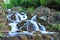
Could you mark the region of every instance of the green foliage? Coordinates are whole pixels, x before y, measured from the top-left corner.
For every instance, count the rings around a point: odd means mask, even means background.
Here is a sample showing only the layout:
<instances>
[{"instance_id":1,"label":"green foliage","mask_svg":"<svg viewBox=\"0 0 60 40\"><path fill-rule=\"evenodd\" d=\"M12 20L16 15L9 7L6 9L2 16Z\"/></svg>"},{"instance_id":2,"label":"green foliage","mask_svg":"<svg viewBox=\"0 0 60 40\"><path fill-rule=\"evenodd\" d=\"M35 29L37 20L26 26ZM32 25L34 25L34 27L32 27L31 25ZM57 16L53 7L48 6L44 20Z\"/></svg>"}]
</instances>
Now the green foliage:
<instances>
[{"instance_id":1,"label":"green foliage","mask_svg":"<svg viewBox=\"0 0 60 40\"><path fill-rule=\"evenodd\" d=\"M22 12L26 12L26 9L22 7L17 11Z\"/></svg>"},{"instance_id":2,"label":"green foliage","mask_svg":"<svg viewBox=\"0 0 60 40\"><path fill-rule=\"evenodd\" d=\"M6 7L4 3L2 2L0 2L0 4L2 7L2 9L5 9Z\"/></svg>"},{"instance_id":3,"label":"green foliage","mask_svg":"<svg viewBox=\"0 0 60 40\"><path fill-rule=\"evenodd\" d=\"M40 2L42 6L46 3L45 0L40 0Z\"/></svg>"},{"instance_id":4,"label":"green foliage","mask_svg":"<svg viewBox=\"0 0 60 40\"><path fill-rule=\"evenodd\" d=\"M60 24L54 24L53 23L52 28L56 28L56 29L60 30Z\"/></svg>"},{"instance_id":5,"label":"green foliage","mask_svg":"<svg viewBox=\"0 0 60 40\"><path fill-rule=\"evenodd\" d=\"M40 6L40 0L10 0L10 4L6 4L6 8L10 8L16 6L22 6L26 8L27 7L38 6Z\"/></svg>"},{"instance_id":6,"label":"green foliage","mask_svg":"<svg viewBox=\"0 0 60 40\"><path fill-rule=\"evenodd\" d=\"M21 8L20 7L19 12L22 12L23 10L23 8Z\"/></svg>"},{"instance_id":7,"label":"green foliage","mask_svg":"<svg viewBox=\"0 0 60 40\"><path fill-rule=\"evenodd\" d=\"M0 1L0 5L2 6L2 9L6 9L7 8L11 6L8 4L3 4L5 3Z\"/></svg>"},{"instance_id":8,"label":"green foliage","mask_svg":"<svg viewBox=\"0 0 60 40\"><path fill-rule=\"evenodd\" d=\"M56 0L54 1L60 4L60 0Z\"/></svg>"},{"instance_id":9,"label":"green foliage","mask_svg":"<svg viewBox=\"0 0 60 40\"><path fill-rule=\"evenodd\" d=\"M52 1L55 1L53 0L40 0L40 2L41 6L45 6L47 4Z\"/></svg>"},{"instance_id":10,"label":"green foliage","mask_svg":"<svg viewBox=\"0 0 60 40\"><path fill-rule=\"evenodd\" d=\"M7 9L10 8L11 8L18 5L17 0L10 0L10 4L5 4Z\"/></svg>"},{"instance_id":11,"label":"green foliage","mask_svg":"<svg viewBox=\"0 0 60 40\"><path fill-rule=\"evenodd\" d=\"M10 8L16 6L22 6L26 8L34 6L35 7L36 7L40 6L41 3L41 6L44 6L49 3L49 2L54 1L58 3L60 3L60 0L10 0L10 4L6 4L6 8Z\"/></svg>"},{"instance_id":12,"label":"green foliage","mask_svg":"<svg viewBox=\"0 0 60 40\"><path fill-rule=\"evenodd\" d=\"M28 9L27 7L27 11L30 13L33 13L34 11L34 7L30 7Z\"/></svg>"},{"instance_id":13,"label":"green foliage","mask_svg":"<svg viewBox=\"0 0 60 40\"><path fill-rule=\"evenodd\" d=\"M42 6L44 6L49 3L53 1L60 4L60 0L40 0L41 7Z\"/></svg>"},{"instance_id":14,"label":"green foliage","mask_svg":"<svg viewBox=\"0 0 60 40\"><path fill-rule=\"evenodd\" d=\"M21 5L25 2L27 1L24 0L20 0L20 5Z\"/></svg>"},{"instance_id":15,"label":"green foliage","mask_svg":"<svg viewBox=\"0 0 60 40\"><path fill-rule=\"evenodd\" d=\"M10 4L5 4L7 9L10 8L12 8L14 6L15 2L16 1L12 0L10 2Z\"/></svg>"}]
</instances>

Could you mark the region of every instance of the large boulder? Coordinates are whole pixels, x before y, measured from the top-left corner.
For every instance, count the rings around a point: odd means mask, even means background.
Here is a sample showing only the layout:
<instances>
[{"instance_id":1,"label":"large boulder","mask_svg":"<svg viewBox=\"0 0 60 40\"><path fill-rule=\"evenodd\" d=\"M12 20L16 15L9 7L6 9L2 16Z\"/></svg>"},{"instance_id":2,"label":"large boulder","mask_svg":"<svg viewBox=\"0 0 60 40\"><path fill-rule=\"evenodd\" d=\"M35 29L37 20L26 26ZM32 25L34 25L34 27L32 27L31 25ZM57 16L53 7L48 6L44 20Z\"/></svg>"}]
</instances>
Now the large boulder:
<instances>
[{"instance_id":1,"label":"large boulder","mask_svg":"<svg viewBox=\"0 0 60 40\"><path fill-rule=\"evenodd\" d=\"M34 12L33 13L33 14L37 15L39 16L37 16L39 21L41 22L39 23L43 22L48 23L53 23L54 21L54 16L53 18L54 13L51 13L51 10L49 8L40 6L41 7L36 8ZM39 19L40 19L41 20L39 20Z\"/></svg>"}]
</instances>

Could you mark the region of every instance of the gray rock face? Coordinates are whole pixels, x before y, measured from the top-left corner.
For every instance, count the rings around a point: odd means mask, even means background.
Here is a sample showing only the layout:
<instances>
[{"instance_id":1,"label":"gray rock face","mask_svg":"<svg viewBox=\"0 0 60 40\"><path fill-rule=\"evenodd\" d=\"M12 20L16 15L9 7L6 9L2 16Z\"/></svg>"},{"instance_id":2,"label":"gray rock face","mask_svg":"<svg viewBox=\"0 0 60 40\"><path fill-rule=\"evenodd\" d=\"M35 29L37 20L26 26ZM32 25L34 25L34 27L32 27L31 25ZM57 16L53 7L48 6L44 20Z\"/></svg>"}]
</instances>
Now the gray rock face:
<instances>
[{"instance_id":1,"label":"gray rock face","mask_svg":"<svg viewBox=\"0 0 60 40\"><path fill-rule=\"evenodd\" d=\"M59 12L58 17L57 19L60 20L60 14Z\"/></svg>"}]
</instances>

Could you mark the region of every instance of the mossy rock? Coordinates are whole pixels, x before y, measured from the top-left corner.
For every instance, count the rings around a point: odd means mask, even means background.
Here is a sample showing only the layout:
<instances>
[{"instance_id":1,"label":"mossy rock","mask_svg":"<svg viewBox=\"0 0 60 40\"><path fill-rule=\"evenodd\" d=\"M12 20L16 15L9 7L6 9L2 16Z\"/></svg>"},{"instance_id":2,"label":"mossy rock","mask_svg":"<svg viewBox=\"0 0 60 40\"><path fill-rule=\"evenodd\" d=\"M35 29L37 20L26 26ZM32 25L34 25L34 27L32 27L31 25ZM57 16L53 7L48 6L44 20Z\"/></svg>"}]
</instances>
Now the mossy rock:
<instances>
[{"instance_id":1,"label":"mossy rock","mask_svg":"<svg viewBox=\"0 0 60 40\"><path fill-rule=\"evenodd\" d=\"M3 35L1 31L0 32L0 36L2 36Z\"/></svg>"},{"instance_id":2,"label":"mossy rock","mask_svg":"<svg viewBox=\"0 0 60 40\"><path fill-rule=\"evenodd\" d=\"M4 25L0 24L0 28Z\"/></svg>"}]
</instances>

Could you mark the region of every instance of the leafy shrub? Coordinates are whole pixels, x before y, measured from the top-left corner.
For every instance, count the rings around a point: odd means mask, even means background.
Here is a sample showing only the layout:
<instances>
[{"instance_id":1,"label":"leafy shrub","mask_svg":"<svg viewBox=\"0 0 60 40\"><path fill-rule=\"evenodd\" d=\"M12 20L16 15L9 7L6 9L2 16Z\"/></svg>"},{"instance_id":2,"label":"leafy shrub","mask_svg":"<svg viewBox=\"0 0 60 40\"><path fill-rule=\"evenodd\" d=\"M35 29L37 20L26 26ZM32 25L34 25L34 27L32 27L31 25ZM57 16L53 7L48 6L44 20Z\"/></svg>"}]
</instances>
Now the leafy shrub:
<instances>
[{"instance_id":1,"label":"leafy shrub","mask_svg":"<svg viewBox=\"0 0 60 40\"><path fill-rule=\"evenodd\" d=\"M41 6L45 6L49 3L53 1L55 2L55 0L40 0L40 2Z\"/></svg>"},{"instance_id":2,"label":"leafy shrub","mask_svg":"<svg viewBox=\"0 0 60 40\"><path fill-rule=\"evenodd\" d=\"M17 11L22 12L26 12L26 9L22 7L19 7L21 8Z\"/></svg>"},{"instance_id":3,"label":"leafy shrub","mask_svg":"<svg viewBox=\"0 0 60 40\"><path fill-rule=\"evenodd\" d=\"M33 13L34 11L34 7L30 7L28 9L27 7L27 11L30 13Z\"/></svg>"},{"instance_id":4,"label":"leafy shrub","mask_svg":"<svg viewBox=\"0 0 60 40\"><path fill-rule=\"evenodd\" d=\"M57 29L58 32L60 29L60 24L53 24L52 27L53 28Z\"/></svg>"},{"instance_id":5,"label":"leafy shrub","mask_svg":"<svg viewBox=\"0 0 60 40\"><path fill-rule=\"evenodd\" d=\"M22 6L26 8L34 6L35 7L40 6L40 0L10 0L10 4L6 4L6 7L9 8L16 6Z\"/></svg>"},{"instance_id":6,"label":"leafy shrub","mask_svg":"<svg viewBox=\"0 0 60 40\"><path fill-rule=\"evenodd\" d=\"M22 12L23 10L22 6L19 10L19 12Z\"/></svg>"},{"instance_id":7,"label":"leafy shrub","mask_svg":"<svg viewBox=\"0 0 60 40\"><path fill-rule=\"evenodd\" d=\"M2 2L0 2L0 4L2 7L2 9L5 9L6 7L4 3Z\"/></svg>"},{"instance_id":8,"label":"leafy shrub","mask_svg":"<svg viewBox=\"0 0 60 40\"><path fill-rule=\"evenodd\" d=\"M60 0L10 0L10 4L6 4L6 7L9 8L16 6L22 6L27 8L28 7L33 7L31 6L37 7L41 5L41 6L45 6L47 4L52 1L54 1L60 4Z\"/></svg>"},{"instance_id":9,"label":"leafy shrub","mask_svg":"<svg viewBox=\"0 0 60 40\"><path fill-rule=\"evenodd\" d=\"M39 5L40 1L39 3L40 0L20 0L20 5L26 8L34 6L35 8L35 6L39 6L40 4Z\"/></svg>"}]
</instances>

